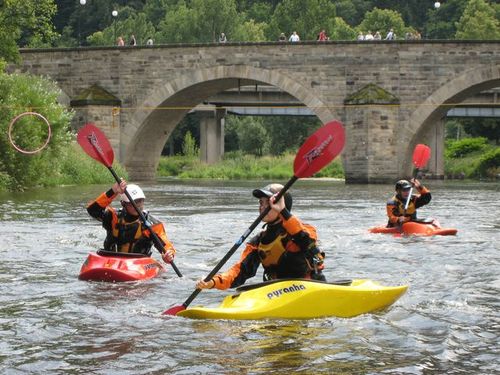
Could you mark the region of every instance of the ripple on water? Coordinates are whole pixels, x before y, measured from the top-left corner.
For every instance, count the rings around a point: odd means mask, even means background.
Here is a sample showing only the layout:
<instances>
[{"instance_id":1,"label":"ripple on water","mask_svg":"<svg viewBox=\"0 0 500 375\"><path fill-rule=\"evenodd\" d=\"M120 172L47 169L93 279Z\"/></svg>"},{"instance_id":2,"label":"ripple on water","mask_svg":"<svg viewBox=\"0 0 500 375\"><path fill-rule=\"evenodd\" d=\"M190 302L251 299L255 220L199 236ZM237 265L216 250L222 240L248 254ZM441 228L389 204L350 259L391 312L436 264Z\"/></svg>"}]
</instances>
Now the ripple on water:
<instances>
[{"instance_id":1,"label":"ripple on water","mask_svg":"<svg viewBox=\"0 0 500 375\"><path fill-rule=\"evenodd\" d=\"M350 319L331 318L306 321L197 321L159 315L164 309L182 303L193 290L195 280L207 274L257 216L256 203L250 193L256 182L169 182L144 186L151 211L166 222L168 235L178 250L177 265L186 276L180 280L170 269L159 278L143 283L110 284L81 282L76 277L88 252L101 246L104 233L99 224L88 218L84 207L87 202L107 187L49 189L45 192L12 195L0 202L0 220L7 235L2 236L0 270L0 369L2 373L183 374L206 374L361 373L366 374L495 373L500 366L498 349L500 322L498 317L500 282L498 276L499 192L490 185L444 185L439 182L428 182L434 195L432 204L421 210L423 216L437 216L443 226L459 228L457 237L400 238L366 233L368 228L385 222L385 202L393 186L347 186L334 182L300 181L293 187L294 213L317 227L322 247L327 253L325 273L330 280L349 277L367 277L388 285L410 284L409 291L392 307L383 311ZM202 292L193 304L217 305L227 292L210 290ZM477 211L478 202L489 210Z\"/></svg>"}]
</instances>

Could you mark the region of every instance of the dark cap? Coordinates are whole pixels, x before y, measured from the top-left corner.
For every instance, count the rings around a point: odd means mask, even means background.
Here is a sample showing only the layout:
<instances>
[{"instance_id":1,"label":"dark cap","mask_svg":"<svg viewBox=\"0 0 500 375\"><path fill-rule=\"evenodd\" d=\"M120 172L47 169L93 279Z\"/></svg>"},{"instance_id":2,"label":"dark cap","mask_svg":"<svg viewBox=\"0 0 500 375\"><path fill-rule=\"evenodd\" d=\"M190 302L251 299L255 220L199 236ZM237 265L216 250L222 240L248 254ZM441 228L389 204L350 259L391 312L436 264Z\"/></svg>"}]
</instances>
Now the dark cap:
<instances>
[{"instance_id":1,"label":"dark cap","mask_svg":"<svg viewBox=\"0 0 500 375\"><path fill-rule=\"evenodd\" d=\"M283 185L275 183L266 186L262 188L253 190L252 194L253 194L254 197L259 198L267 197L268 198L276 194L283 189ZM292 207L293 200L291 195L288 191L284 194L285 204L286 208L290 211Z\"/></svg>"},{"instance_id":2,"label":"dark cap","mask_svg":"<svg viewBox=\"0 0 500 375\"><path fill-rule=\"evenodd\" d=\"M395 186L396 191L404 190L408 190L411 189L412 186L410 182L406 180L398 180Z\"/></svg>"}]
</instances>

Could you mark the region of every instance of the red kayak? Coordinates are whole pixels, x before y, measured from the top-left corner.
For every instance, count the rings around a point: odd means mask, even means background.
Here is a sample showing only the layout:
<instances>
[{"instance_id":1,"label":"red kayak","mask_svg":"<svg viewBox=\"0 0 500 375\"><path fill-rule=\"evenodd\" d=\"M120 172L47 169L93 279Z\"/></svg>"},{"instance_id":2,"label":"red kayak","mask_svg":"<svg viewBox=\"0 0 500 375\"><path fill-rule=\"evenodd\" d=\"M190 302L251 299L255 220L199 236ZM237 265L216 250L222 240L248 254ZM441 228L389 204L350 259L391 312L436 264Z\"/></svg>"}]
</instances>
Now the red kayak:
<instances>
[{"instance_id":1,"label":"red kayak","mask_svg":"<svg viewBox=\"0 0 500 375\"><path fill-rule=\"evenodd\" d=\"M114 282L137 281L151 279L166 270L159 262L152 258L142 254L107 252L102 250L95 253L90 253L80 269L79 279L84 280Z\"/></svg>"},{"instance_id":2,"label":"red kayak","mask_svg":"<svg viewBox=\"0 0 500 375\"><path fill-rule=\"evenodd\" d=\"M422 222L409 222L405 223L400 227L390 227L382 226L370 228L368 232L375 233L392 234L395 236L407 236L411 235L420 236L448 235L454 235L457 233L457 229L453 228L442 228L437 220L433 220L429 222L426 221Z\"/></svg>"}]
</instances>

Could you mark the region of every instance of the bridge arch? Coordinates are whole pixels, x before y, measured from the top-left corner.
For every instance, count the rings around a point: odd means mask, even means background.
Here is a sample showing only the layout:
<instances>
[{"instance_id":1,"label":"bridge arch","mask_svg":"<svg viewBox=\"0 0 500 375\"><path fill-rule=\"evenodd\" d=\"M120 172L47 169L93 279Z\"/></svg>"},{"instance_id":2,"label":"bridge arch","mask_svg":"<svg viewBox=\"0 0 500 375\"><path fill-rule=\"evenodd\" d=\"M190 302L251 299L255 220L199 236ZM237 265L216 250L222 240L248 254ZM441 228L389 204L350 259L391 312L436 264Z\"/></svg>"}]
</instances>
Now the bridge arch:
<instances>
[{"instance_id":1,"label":"bridge arch","mask_svg":"<svg viewBox=\"0 0 500 375\"><path fill-rule=\"evenodd\" d=\"M302 84L293 78L276 70L267 69L244 65L231 65L227 66L219 66L196 70L169 81L159 87L154 87L146 94L146 98L131 115L127 128L122 131L122 141L125 145L125 164L132 179L150 179L154 177L161 153L163 147L174 128L190 110L207 98L227 89L238 87L242 80L273 85L295 97L310 109L324 123L336 118L318 93Z\"/></svg>"},{"instance_id":2,"label":"bridge arch","mask_svg":"<svg viewBox=\"0 0 500 375\"><path fill-rule=\"evenodd\" d=\"M500 86L500 65L492 65L486 67L473 69L469 70L444 84L430 95L427 98L411 115L408 124L408 139L404 139L408 145L404 155L404 166L403 175L410 175L412 167L412 155L415 145L421 142L424 134L429 133L436 124L441 121L451 107L445 104L452 104L459 103L467 98L480 92Z\"/></svg>"}]
</instances>

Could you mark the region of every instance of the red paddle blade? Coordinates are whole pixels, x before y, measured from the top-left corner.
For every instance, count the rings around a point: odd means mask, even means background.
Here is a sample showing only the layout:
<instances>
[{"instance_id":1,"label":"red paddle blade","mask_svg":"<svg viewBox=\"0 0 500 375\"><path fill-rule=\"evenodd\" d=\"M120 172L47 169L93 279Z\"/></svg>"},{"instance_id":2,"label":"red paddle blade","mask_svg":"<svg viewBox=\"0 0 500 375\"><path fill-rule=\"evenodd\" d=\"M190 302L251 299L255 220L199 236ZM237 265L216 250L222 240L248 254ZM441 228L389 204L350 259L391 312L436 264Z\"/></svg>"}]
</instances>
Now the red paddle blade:
<instances>
[{"instance_id":1,"label":"red paddle blade","mask_svg":"<svg viewBox=\"0 0 500 375\"><path fill-rule=\"evenodd\" d=\"M417 169L421 169L426 165L430 158L431 154L431 149L427 145L421 144L417 144L414 150L413 157L413 163Z\"/></svg>"},{"instance_id":2,"label":"red paddle blade","mask_svg":"<svg viewBox=\"0 0 500 375\"><path fill-rule=\"evenodd\" d=\"M294 161L294 175L299 178L309 177L316 173L333 160L343 149L345 142L345 134L344 129L341 123L337 121L331 121L320 128L308 138L298 151Z\"/></svg>"},{"instance_id":3,"label":"red paddle blade","mask_svg":"<svg viewBox=\"0 0 500 375\"><path fill-rule=\"evenodd\" d=\"M77 137L78 142L83 149L89 156L103 164L108 168L112 166L114 159L114 155L113 150L108 140L102 131L93 124L89 123L79 130Z\"/></svg>"},{"instance_id":4,"label":"red paddle blade","mask_svg":"<svg viewBox=\"0 0 500 375\"><path fill-rule=\"evenodd\" d=\"M177 305L179 306L175 306L168 309L163 312L162 315L170 315L175 316L177 313L182 311L186 309L187 308L183 305Z\"/></svg>"}]
</instances>

